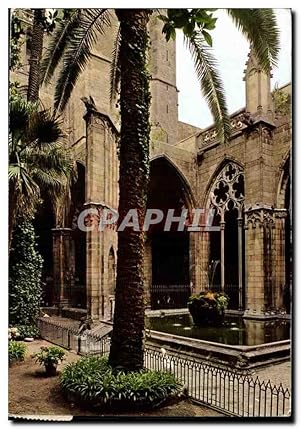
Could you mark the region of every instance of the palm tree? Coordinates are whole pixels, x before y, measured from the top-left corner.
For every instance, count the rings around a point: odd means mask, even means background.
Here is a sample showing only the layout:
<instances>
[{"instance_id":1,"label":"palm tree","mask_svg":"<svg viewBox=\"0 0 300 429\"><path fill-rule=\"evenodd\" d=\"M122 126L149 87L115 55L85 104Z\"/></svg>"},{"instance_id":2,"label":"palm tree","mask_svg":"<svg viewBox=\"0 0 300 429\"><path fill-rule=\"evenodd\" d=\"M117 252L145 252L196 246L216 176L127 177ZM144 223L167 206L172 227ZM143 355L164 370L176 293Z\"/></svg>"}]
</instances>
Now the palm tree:
<instances>
[{"instance_id":1,"label":"palm tree","mask_svg":"<svg viewBox=\"0 0 300 429\"><path fill-rule=\"evenodd\" d=\"M119 201L119 212L121 220L131 208L137 209L142 223L146 207L149 173L149 138L150 134L149 113L150 105L149 76L146 68L148 39L147 26L150 14L148 10L124 10L115 11L120 23L120 34L121 42L120 46L121 82L120 95L121 121L120 158ZM110 352L110 364L114 367L122 366L127 370L141 370L143 366L144 299L143 283L144 279L143 271L144 253L144 233L128 228L118 233L117 271L115 305L114 327ZM131 121L134 116L135 121Z\"/></svg>"},{"instance_id":2,"label":"palm tree","mask_svg":"<svg viewBox=\"0 0 300 429\"><path fill-rule=\"evenodd\" d=\"M120 185L119 208L120 219L131 208L137 208L142 216L146 208L146 198L149 173L149 107L150 103L149 86L149 76L146 71L147 43L147 24L152 11L139 9L115 10L120 25L113 56L112 82L115 88L120 78L121 120L120 153ZM121 367L127 370L140 370L143 365L143 342L144 320L143 291L143 270L144 238L142 233L127 230L118 233L118 247L116 301L112 342L109 360L113 367ZM78 78L90 58L93 45L97 44L97 36L105 31L110 24L110 13L108 9L79 9L74 12L68 22L58 26L42 64L42 81L46 83L50 81L58 64L62 63L55 90L54 105L56 111L62 111L66 105ZM197 9L199 22L188 14L184 14L183 18L175 23L168 15L165 19L176 28L183 28L186 41L191 51L204 96L207 100L215 120L219 137L223 143L230 138L230 125L223 87L209 43L205 23L205 19ZM248 10L230 9L229 13L237 25L252 44L262 65L267 68L276 60L278 51L278 32L273 12L265 9Z\"/></svg>"},{"instance_id":3,"label":"palm tree","mask_svg":"<svg viewBox=\"0 0 300 429\"><path fill-rule=\"evenodd\" d=\"M9 243L10 245L17 214L33 214L40 200L42 194L54 199L65 190L74 174L74 164L69 150L67 150L63 141L63 136L58 119L54 119L47 110L39 111L37 103L32 103L24 100L20 94L15 93L10 100L9 159Z\"/></svg>"},{"instance_id":4,"label":"palm tree","mask_svg":"<svg viewBox=\"0 0 300 429\"><path fill-rule=\"evenodd\" d=\"M34 9L33 12L32 38L31 45L31 52L29 62L29 76L28 81L27 100L33 102L37 102L39 97L40 77L40 63L42 56L43 47L44 31L43 19L45 16L45 9Z\"/></svg>"}]
</instances>

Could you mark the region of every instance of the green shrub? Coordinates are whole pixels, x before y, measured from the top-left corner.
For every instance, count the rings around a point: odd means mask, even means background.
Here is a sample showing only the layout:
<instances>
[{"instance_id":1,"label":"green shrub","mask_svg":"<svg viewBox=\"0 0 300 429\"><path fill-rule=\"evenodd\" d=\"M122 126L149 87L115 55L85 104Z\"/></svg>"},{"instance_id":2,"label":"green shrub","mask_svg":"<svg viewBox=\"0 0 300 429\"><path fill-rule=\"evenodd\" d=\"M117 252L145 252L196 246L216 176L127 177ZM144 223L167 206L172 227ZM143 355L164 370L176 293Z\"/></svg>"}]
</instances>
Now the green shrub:
<instances>
[{"instance_id":1,"label":"green shrub","mask_svg":"<svg viewBox=\"0 0 300 429\"><path fill-rule=\"evenodd\" d=\"M13 362L20 361L24 361L25 356L26 354L27 348L25 344L15 341L9 341L8 352L9 350L9 364L12 364Z\"/></svg>"},{"instance_id":2,"label":"green shrub","mask_svg":"<svg viewBox=\"0 0 300 429\"><path fill-rule=\"evenodd\" d=\"M42 347L40 348L40 352L38 352L32 355L33 359L34 357L36 361L37 362L42 365L50 365L48 364L56 365L64 360L65 352L64 350L58 347L54 346L50 346L48 347Z\"/></svg>"},{"instance_id":3,"label":"green shrub","mask_svg":"<svg viewBox=\"0 0 300 429\"><path fill-rule=\"evenodd\" d=\"M39 328L37 326L33 325L16 325L15 327L17 328L19 335L18 339L22 340L25 338L39 338L40 334Z\"/></svg>"},{"instance_id":4,"label":"green shrub","mask_svg":"<svg viewBox=\"0 0 300 429\"><path fill-rule=\"evenodd\" d=\"M203 291L198 294L195 294L189 297L188 303L196 303L194 302L200 303L204 307L208 306L211 307L215 307L220 314L224 312L227 309L229 301L229 298L227 294L221 292Z\"/></svg>"},{"instance_id":5,"label":"green shrub","mask_svg":"<svg viewBox=\"0 0 300 429\"><path fill-rule=\"evenodd\" d=\"M189 298L188 303L188 308L193 319L194 324L197 326L210 325L208 324L217 325L215 326L222 324L224 321L225 310L227 309L229 301L229 297L225 293L221 293L209 291L203 291L198 294L193 295Z\"/></svg>"},{"instance_id":6,"label":"green shrub","mask_svg":"<svg viewBox=\"0 0 300 429\"><path fill-rule=\"evenodd\" d=\"M32 224L32 220L18 217L15 229L13 235L12 246L9 259L9 321L12 326L18 325L34 325L39 312L42 290L41 276L42 274L42 258L37 249L35 232Z\"/></svg>"},{"instance_id":7,"label":"green shrub","mask_svg":"<svg viewBox=\"0 0 300 429\"><path fill-rule=\"evenodd\" d=\"M145 370L138 372L113 372L106 358L94 357L81 358L80 360L65 367L60 377L61 388L71 401L77 402L88 407L101 407L108 406L111 408L130 408L155 406L170 396L179 392L181 386L172 374L155 371Z\"/></svg>"}]
</instances>

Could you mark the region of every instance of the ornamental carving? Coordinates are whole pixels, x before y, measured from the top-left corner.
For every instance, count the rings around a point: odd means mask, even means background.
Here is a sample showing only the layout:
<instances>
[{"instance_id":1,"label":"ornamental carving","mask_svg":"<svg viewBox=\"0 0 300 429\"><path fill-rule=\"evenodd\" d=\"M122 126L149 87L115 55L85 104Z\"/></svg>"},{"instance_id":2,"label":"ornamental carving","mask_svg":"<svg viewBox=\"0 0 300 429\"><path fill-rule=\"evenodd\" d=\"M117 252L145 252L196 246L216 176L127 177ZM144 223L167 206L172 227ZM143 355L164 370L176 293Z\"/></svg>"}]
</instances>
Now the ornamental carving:
<instances>
[{"instance_id":1,"label":"ornamental carving","mask_svg":"<svg viewBox=\"0 0 300 429\"><path fill-rule=\"evenodd\" d=\"M253 210L245 212L245 223L247 227L252 226L252 228L256 228L257 226L262 227L274 228L275 224L274 214L273 210L262 208L258 208Z\"/></svg>"},{"instance_id":2,"label":"ornamental carving","mask_svg":"<svg viewBox=\"0 0 300 429\"><path fill-rule=\"evenodd\" d=\"M262 137L264 142L269 144L271 143L273 134L271 129L268 127L262 127Z\"/></svg>"},{"instance_id":3,"label":"ornamental carving","mask_svg":"<svg viewBox=\"0 0 300 429\"><path fill-rule=\"evenodd\" d=\"M231 210L236 208L238 209L242 209L244 201L244 174L242 168L233 162L229 162L222 170L217 177L213 186L210 192L209 201L210 199L210 205L216 208L219 213Z\"/></svg>"},{"instance_id":4,"label":"ornamental carving","mask_svg":"<svg viewBox=\"0 0 300 429\"><path fill-rule=\"evenodd\" d=\"M245 114L241 114L237 116L233 118L232 118L230 123L231 125L231 131L232 135L236 134L236 133L241 131L246 128L247 128L248 124L245 118ZM205 146L218 140L217 136L217 132L215 128L212 128L204 133L202 137L202 146Z\"/></svg>"}]
</instances>

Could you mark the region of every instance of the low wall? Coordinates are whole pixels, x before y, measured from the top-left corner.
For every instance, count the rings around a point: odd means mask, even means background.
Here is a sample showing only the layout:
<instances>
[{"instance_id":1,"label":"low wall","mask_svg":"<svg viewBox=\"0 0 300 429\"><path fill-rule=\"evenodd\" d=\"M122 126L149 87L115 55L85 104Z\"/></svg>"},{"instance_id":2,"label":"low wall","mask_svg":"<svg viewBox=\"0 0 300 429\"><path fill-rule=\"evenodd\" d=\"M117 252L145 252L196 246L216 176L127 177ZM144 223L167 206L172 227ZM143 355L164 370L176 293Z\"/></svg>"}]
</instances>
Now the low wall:
<instances>
[{"instance_id":1,"label":"low wall","mask_svg":"<svg viewBox=\"0 0 300 429\"><path fill-rule=\"evenodd\" d=\"M198 359L225 365L229 364L234 367L244 369L252 368L269 364L289 359L291 351L290 340L286 340L263 344L252 346L244 346L230 345L207 341L184 337L156 331L148 330L146 334L147 345L148 344L155 348L163 348L173 352L180 351L180 354L184 354Z\"/></svg>"}]
</instances>

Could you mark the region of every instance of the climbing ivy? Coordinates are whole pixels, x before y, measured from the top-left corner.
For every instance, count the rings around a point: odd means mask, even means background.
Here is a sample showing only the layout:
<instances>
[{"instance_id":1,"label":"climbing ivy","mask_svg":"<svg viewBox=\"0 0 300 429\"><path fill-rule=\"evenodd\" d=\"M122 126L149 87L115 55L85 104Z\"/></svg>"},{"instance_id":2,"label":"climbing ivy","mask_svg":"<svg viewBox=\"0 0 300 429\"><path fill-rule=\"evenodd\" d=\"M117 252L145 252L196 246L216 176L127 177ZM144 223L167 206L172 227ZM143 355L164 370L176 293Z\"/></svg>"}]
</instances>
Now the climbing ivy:
<instances>
[{"instance_id":1,"label":"climbing ivy","mask_svg":"<svg viewBox=\"0 0 300 429\"><path fill-rule=\"evenodd\" d=\"M278 88L278 85L276 85L273 91L272 95L274 103L274 108L276 113L279 113L283 115L290 115L291 109L291 95Z\"/></svg>"},{"instance_id":2,"label":"climbing ivy","mask_svg":"<svg viewBox=\"0 0 300 429\"><path fill-rule=\"evenodd\" d=\"M25 325L34 325L38 315L42 292L42 284L41 280L43 260L37 249L36 237L31 218L23 218L19 217L14 231L11 250L9 260L9 321L10 325L14 325L18 324Z\"/></svg>"},{"instance_id":3,"label":"climbing ivy","mask_svg":"<svg viewBox=\"0 0 300 429\"><path fill-rule=\"evenodd\" d=\"M24 30L24 26L21 20L17 15L15 11L11 13L10 28L10 70L16 70L21 67L20 56L22 44L24 43L23 35L25 34Z\"/></svg>"}]
</instances>

